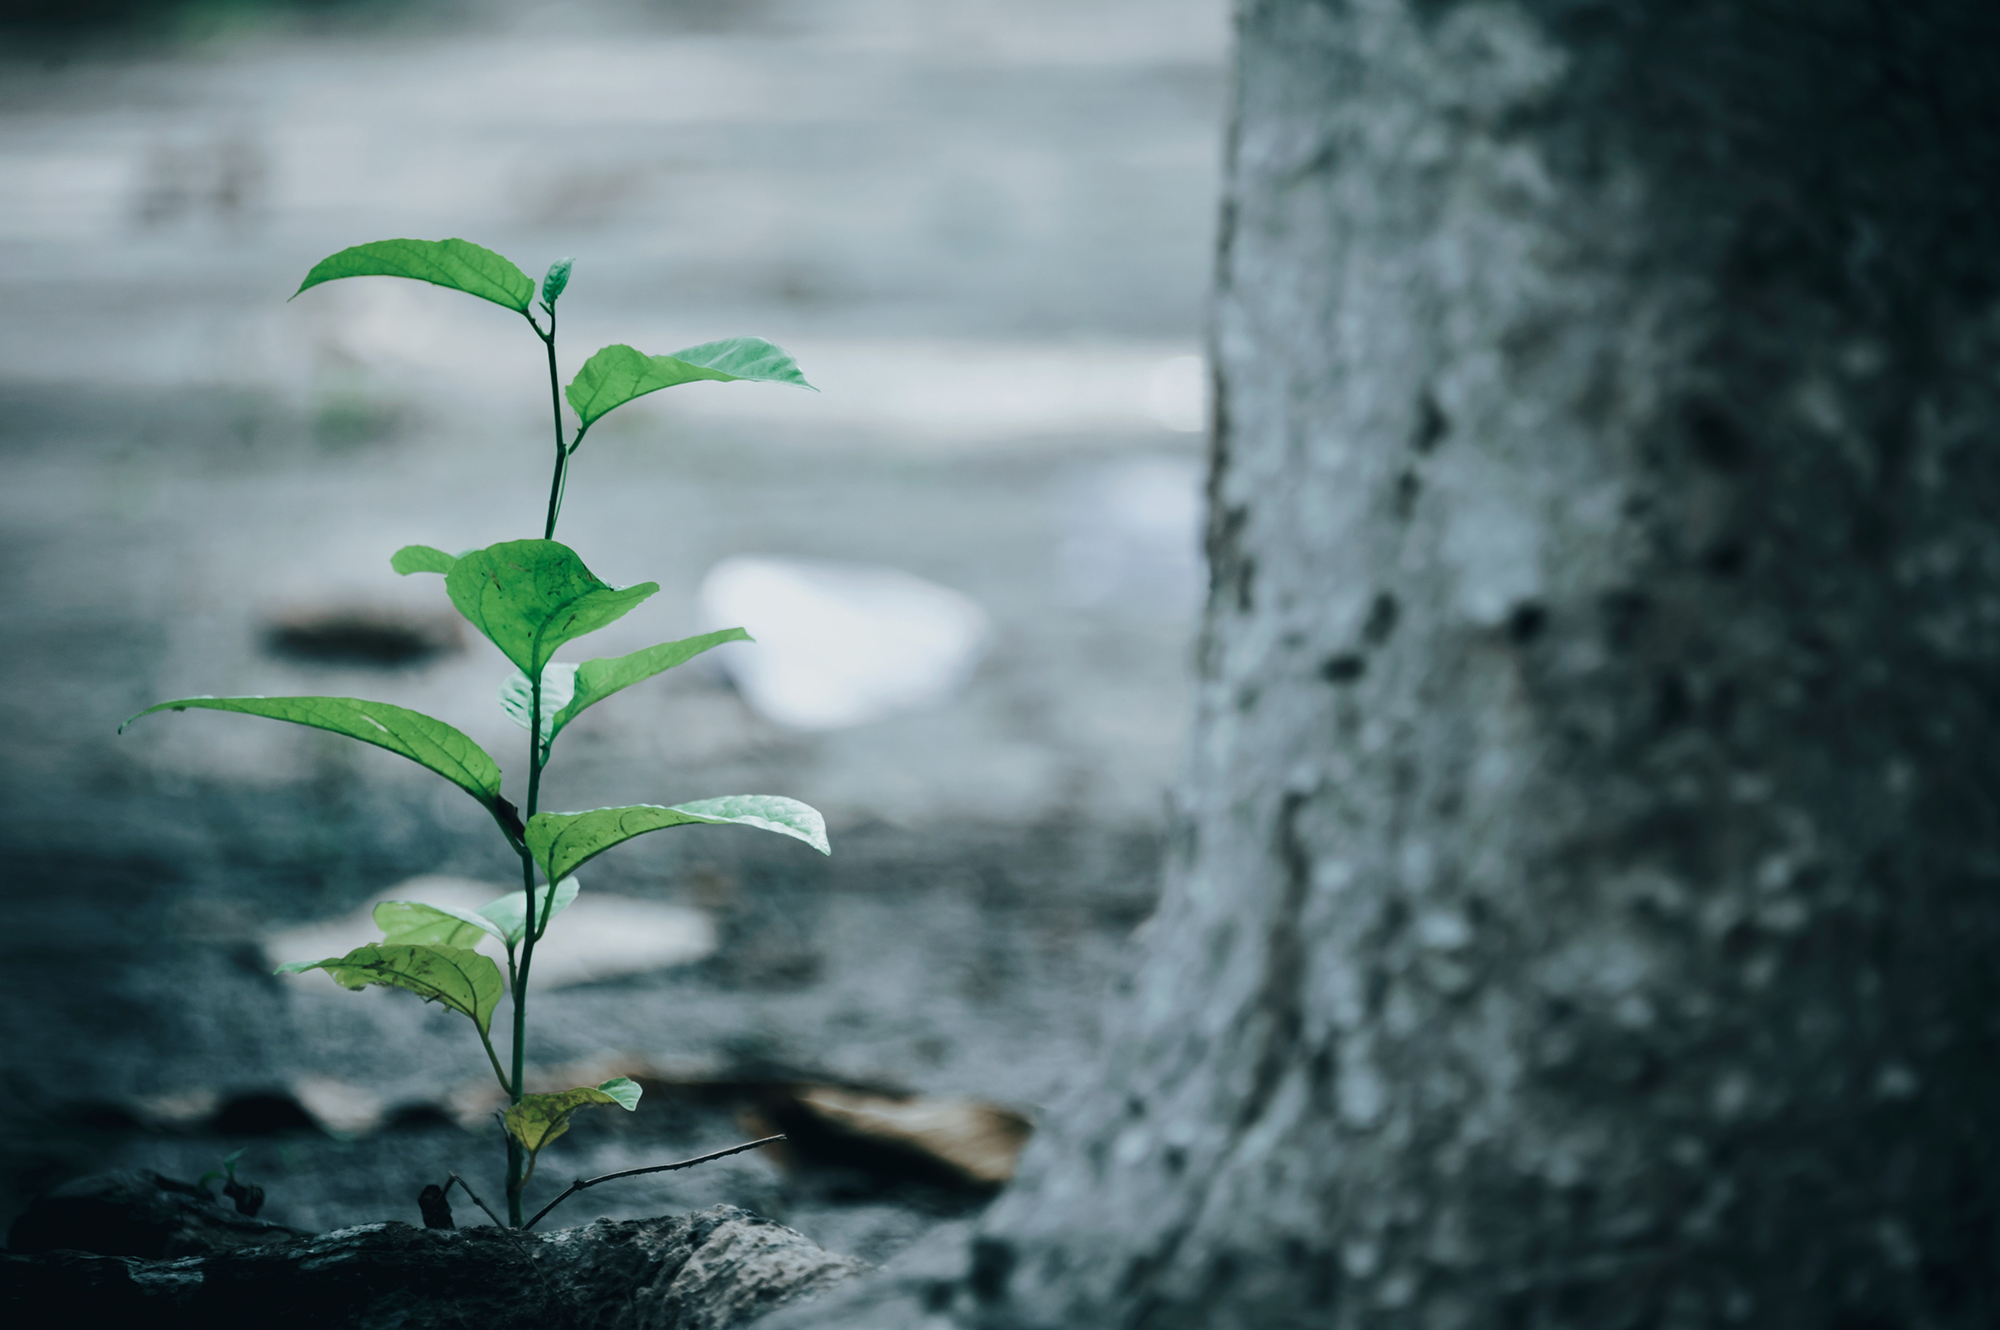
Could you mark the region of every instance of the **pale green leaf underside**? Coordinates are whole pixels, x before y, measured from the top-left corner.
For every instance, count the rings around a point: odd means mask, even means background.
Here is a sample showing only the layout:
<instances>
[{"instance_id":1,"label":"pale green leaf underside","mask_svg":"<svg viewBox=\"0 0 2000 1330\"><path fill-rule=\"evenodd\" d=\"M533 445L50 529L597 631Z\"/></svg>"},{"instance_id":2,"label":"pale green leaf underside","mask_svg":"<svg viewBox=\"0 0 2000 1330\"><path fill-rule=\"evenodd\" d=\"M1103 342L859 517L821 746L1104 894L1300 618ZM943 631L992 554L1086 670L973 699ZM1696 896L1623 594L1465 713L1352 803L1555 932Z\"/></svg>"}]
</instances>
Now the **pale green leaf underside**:
<instances>
[{"instance_id":1,"label":"pale green leaf underside","mask_svg":"<svg viewBox=\"0 0 2000 1330\"><path fill-rule=\"evenodd\" d=\"M552 307L566 288L573 269L573 258L564 257L553 262L545 274L542 285L542 299L545 305Z\"/></svg>"},{"instance_id":2,"label":"pale green leaf underside","mask_svg":"<svg viewBox=\"0 0 2000 1330\"><path fill-rule=\"evenodd\" d=\"M570 1117L579 1108L594 1105L613 1105L631 1112L637 1108L642 1088L627 1077L615 1077L595 1087L580 1087L553 1094L528 1094L504 1113L505 1129L532 1155L568 1131Z\"/></svg>"},{"instance_id":3,"label":"pale green leaf underside","mask_svg":"<svg viewBox=\"0 0 2000 1330\"><path fill-rule=\"evenodd\" d=\"M436 945L385 944L359 947L344 956L315 962L294 962L279 967L277 973L297 973L315 969L326 969L337 982L352 990L374 985L402 988L470 1017L484 1035L489 1032L492 1015L504 991L504 981L497 965L489 958L467 948Z\"/></svg>"},{"instance_id":4,"label":"pale green leaf underside","mask_svg":"<svg viewBox=\"0 0 2000 1330\"><path fill-rule=\"evenodd\" d=\"M484 934L504 938L503 929L493 921L480 915L447 907L407 901L389 901L376 905L372 920L384 931L384 944L433 945L472 948Z\"/></svg>"},{"instance_id":5,"label":"pale green leaf underside","mask_svg":"<svg viewBox=\"0 0 2000 1330\"><path fill-rule=\"evenodd\" d=\"M733 640L751 641L750 635L742 628L732 628L645 648L621 657L586 661L575 668L570 693L554 716L551 738L585 709L623 689L679 665L712 648ZM560 667L552 666L545 675L544 696L549 697L549 673Z\"/></svg>"},{"instance_id":6,"label":"pale green leaf underside","mask_svg":"<svg viewBox=\"0 0 2000 1330\"><path fill-rule=\"evenodd\" d=\"M415 573L424 572L447 574L457 561L457 557L434 547L423 545L408 545L397 551L391 558L392 571L405 576Z\"/></svg>"},{"instance_id":7,"label":"pale green leaf underside","mask_svg":"<svg viewBox=\"0 0 2000 1330\"><path fill-rule=\"evenodd\" d=\"M589 358L564 393L585 428L619 405L662 389L694 381L766 381L812 388L790 355L763 338L742 337L701 344L664 356L649 356L626 344L606 346Z\"/></svg>"},{"instance_id":8,"label":"pale green leaf underside","mask_svg":"<svg viewBox=\"0 0 2000 1330\"><path fill-rule=\"evenodd\" d=\"M540 707L540 731L544 750L552 740L558 728L558 715L572 700L578 668L572 664L552 662L543 668ZM504 713L525 731L530 728L534 699L528 676L518 670L511 673L499 690L499 701Z\"/></svg>"},{"instance_id":9,"label":"pale green leaf underside","mask_svg":"<svg viewBox=\"0 0 2000 1330\"><path fill-rule=\"evenodd\" d=\"M563 643L608 625L659 590L655 582L614 589L593 575L572 549L550 540L521 540L498 544L460 556L446 576L447 593L459 611L529 677L534 677Z\"/></svg>"},{"instance_id":10,"label":"pale green leaf underside","mask_svg":"<svg viewBox=\"0 0 2000 1330\"><path fill-rule=\"evenodd\" d=\"M830 854L823 818L816 810L798 801L778 796L741 795L693 802L673 807L639 805L566 813L539 814L527 822L526 844L549 878L559 880L599 854L638 835L682 825L699 824L729 824L749 826L800 839L824 854Z\"/></svg>"},{"instance_id":11,"label":"pale green leaf underside","mask_svg":"<svg viewBox=\"0 0 2000 1330\"><path fill-rule=\"evenodd\" d=\"M524 939L524 893L513 890L472 912L417 902L389 901L376 905L372 919L385 932L384 944L426 945L471 948L486 934L516 946ZM536 888L536 913L547 909L551 919L575 900L581 885L573 875L557 885L553 907L548 906L549 887Z\"/></svg>"},{"instance_id":12,"label":"pale green leaf underside","mask_svg":"<svg viewBox=\"0 0 2000 1330\"><path fill-rule=\"evenodd\" d=\"M642 1096L642 1087L636 1082L627 1077L618 1076L601 1083L596 1088L599 1092L608 1094L617 1105L627 1111L635 1111Z\"/></svg>"},{"instance_id":13,"label":"pale green leaf underside","mask_svg":"<svg viewBox=\"0 0 2000 1330\"><path fill-rule=\"evenodd\" d=\"M351 247L320 261L307 275L295 295L325 282L352 277L376 275L410 278L461 291L526 314L534 297L535 286L532 280L507 258L484 248L456 238L438 241L389 239Z\"/></svg>"},{"instance_id":14,"label":"pale green leaf underside","mask_svg":"<svg viewBox=\"0 0 2000 1330\"><path fill-rule=\"evenodd\" d=\"M194 697L159 703L129 718L121 729L142 717L164 710L209 709L271 718L345 735L401 755L448 779L490 808L501 792L501 773L495 761L469 737L442 721L415 711L380 702L339 697Z\"/></svg>"},{"instance_id":15,"label":"pale green leaf underside","mask_svg":"<svg viewBox=\"0 0 2000 1330\"><path fill-rule=\"evenodd\" d=\"M498 928L503 939L517 946L525 936L525 892L512 891L480 907L478 913ZM550 919L564 910L576 899L581 885L575 876L563 878L556 886L553 907L548 903L549 889L546 885L536 888L535 907L538 918L546 910Z\"/></svg>"}]
</instances>

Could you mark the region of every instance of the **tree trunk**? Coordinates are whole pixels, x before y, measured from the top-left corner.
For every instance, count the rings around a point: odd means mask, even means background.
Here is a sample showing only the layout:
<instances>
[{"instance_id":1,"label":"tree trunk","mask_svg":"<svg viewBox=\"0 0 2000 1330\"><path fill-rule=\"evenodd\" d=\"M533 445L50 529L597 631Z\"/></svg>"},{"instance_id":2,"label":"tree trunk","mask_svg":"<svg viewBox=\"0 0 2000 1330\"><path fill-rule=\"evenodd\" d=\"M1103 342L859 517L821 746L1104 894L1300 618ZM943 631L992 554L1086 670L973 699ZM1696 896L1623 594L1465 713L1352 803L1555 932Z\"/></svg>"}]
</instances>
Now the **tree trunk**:
<instances>
[{"instance_id":1,"label":"tree trunk","mask_svg":"<svg viewBox=\"0 0 2000 1330\"><path fill-rule=\"evenodd\" d=\"M1244 0L1214 328L1217 398L1200 702L1165 897L1121 1034L1089 1089L1052 1120L970 1251L968 1273L923 1295L967 1324L1087 1327L1988 1327L2000 1322L2000 579L2000 236L2000 7L1987 0L1566 0L1454 5L1385 0Z\"/></svg>"}]
</instances>

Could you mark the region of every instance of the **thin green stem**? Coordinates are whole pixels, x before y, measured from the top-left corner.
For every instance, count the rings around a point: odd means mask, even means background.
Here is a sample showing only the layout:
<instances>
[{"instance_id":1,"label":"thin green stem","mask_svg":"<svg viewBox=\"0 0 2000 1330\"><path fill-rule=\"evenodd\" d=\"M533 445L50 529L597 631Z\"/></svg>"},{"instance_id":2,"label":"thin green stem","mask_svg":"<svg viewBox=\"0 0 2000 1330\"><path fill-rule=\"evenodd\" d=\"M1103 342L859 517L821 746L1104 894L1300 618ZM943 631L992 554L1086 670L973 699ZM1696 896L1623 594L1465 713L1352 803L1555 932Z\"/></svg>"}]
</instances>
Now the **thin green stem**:
<instances>
[{"instance_id":1,"label":"thin green stem","mask_svg":"<svg viewBox=\"0 0 2000 1330\"><path fill-rule=\"evenodd\" d=\"M512 1086L509 1094L514 1103L520 1102L524 1086L527 991L536 936L531 927L535 917L535 863L524 843L521 848L524 890L524 935L520 949L518 970L512 976L513 1011ZM531 684L531 702L529 720L530 775L524 823L534 817L538 807L540 781L545 753L541 742L542 680L538 670ZM521 1195L528 1178L523 1171L520 1145L510 1135L507 1195L510 1221L517 1226L521 1223Z\"/></svg>"},{"instance_id":2,"label":"thin green stem","mask_svg":"<svg viewBox=\"0 0 2000 1330\"><path fill-rule=\"evenodd\" d=\"M517 962L514 946L508 947L508 972L512 997L512 1077L508 1092L513 1103L520 1103L524 1090L527 991L534 946L540 935L535 906L536 868L523 837L510 836L522 862L524 898L524 933ZM571 445L566 445L562 418L560 382L556 350L556 313L552 304L543 303L549 319L546 331L528 310L523 314L544 344L547 358L556 457L546 517L544 539L553 539L559 515ZM547 754L541 741L542 681L539 675L531 681L529 790L521 825L533 818L538 808L540 777ZM521 1194L533 1172L531 1159L524 1171L521 1145L508 1136L507 1200L511 1224L522 1223Z\"/></svg>"},{"instance_id":3,"label":"thin green stem","mask_svg":"<svg viewBox=\"0 0 2000 1330\"><path fill-rule=\"evenodd\" d=\"M545 539L553 539L555 524L559 517L563 501L566 494L567 478L569 467L569 452L559 452L555 468L555 474L552 483L552 501L546 530Z\"/></svg>"},{"instance_id":4,"label":"thin green stem","mask_svg":"<svg viewBox=\"0 0 2000 1330\"><path fill-rule=\"evenodd\" d=\"M488 1032L482 1030L479 1035L490 1062L503 1089L510 1097L514 1097L513 1086L502 1068Z\"/></svg>"},{"instance_id":5,"label":"thin green stem","mask_svg":"<svg viewBox=\"0 0 2000 1330\"><path fill-rule=\"evenodd\" d=\"M553 540L560 510L570 450L565 444L555 338L556 318L553 306L546 306L549 316L549 324L546 334L530 319L545 344L549 374L556 455L546 519L544 539Z\"/></svg>"},{"instance_id":6,"label":"thin green stem","mask_svg":"<svg viewBox=\"0 0 2000 1330\"><path fill-rule=\"evenodd\" d=\"M506 1139L508 1155L507 1174L509 1221L515 1228L520 1226L522 1208L520 1204L518 1179L522 1166L522 1149L519 1143L511 1134L507 1134Z\"/></svg>"},{"instance_id":7,"label":"thin green stem","mask_svg":"<svg viewBox=\"0 0 2000 1330\"><path fill-rule=\"evenodd\" d=\"M529 925L531 931L529 935L530 939L538 942L545 933L554 912L557 883L551 878L538 919L531 914Z\"/></svg>"},{"instance_id":8,"label":"thin green stem","mask_svg":"<svg viewBox=\"0 0 2000 1330\"><path fill-rule=\"evenodd\" d=\"M552 490L548 521L545 530L545 539L551 539L566 495L570 461L579 447L587 430L587 426L579 426L569 443L566 450L559 447L554 476L552 480Z\"/></svg>"}]
</instances>

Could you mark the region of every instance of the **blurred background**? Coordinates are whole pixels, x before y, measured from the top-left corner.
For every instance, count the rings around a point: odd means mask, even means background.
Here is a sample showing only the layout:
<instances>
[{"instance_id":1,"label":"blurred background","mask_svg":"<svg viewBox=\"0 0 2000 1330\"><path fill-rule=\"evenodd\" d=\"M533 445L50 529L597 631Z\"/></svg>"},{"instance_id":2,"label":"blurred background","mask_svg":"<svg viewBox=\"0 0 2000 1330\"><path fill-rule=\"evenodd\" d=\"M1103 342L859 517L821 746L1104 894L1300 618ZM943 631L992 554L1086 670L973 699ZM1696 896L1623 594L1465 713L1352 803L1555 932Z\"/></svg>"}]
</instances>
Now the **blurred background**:
<instances>
[{"instance_id":1,"label":"blurred background","mask_svg":"<svg viewBox=\"0 0 2000 1330\"><path fill-rule=\"evenodd\" d=\"M533 1196L551 1198L571 1176L672 1159L783 1128L790 1148L592 1191L561 1211L564 1223L737 1202L871 1260L985 1201L1035 1117L1094 1056L1099 1009L1151 907L1165 793L1179 758L1197 602L1204 373L1198 354L1225 105L1226 0L386 0L206 3L10 0L0 6L0 518L6 895L0 1211L83 1171L140 1166L191 1179L246 1146L239 1173L269 1190L265 1217L314 1229L416 1215L416 1190L456 1167L496 1201L502 1164L490 1074L462 1019L408 996L269 971L369 940L369 903L406 897L469 905L507 889L514 867L478 806L412 764L344 739L243 717L168 713L116 736L119 721L155 700L197 694L352 694L427 710L468 731L518 777L526 741L494 701L508 666L451 614L438 581L389 573L400 544L463 548L540 533L550 432L541 346L510 312L392 278L341 282L286 300L317 258L370 238L465 236L533 273L574 254L560 331L564 377L608 341L656 352L739 333L777 340L822 391L697 383L609 416L578 455L559 534L612 584L657 579L662 593L565 657L605 655L739 621L761 637L622 694L567 730L543 793L545 809L779 792L826 811L835 854L729 827L650 836L593 863L539 983L529 1054L541 1089L630 1072L648 1087L640 1112L587 1115L545 1156Z\"/></svg>"}]
</instances>

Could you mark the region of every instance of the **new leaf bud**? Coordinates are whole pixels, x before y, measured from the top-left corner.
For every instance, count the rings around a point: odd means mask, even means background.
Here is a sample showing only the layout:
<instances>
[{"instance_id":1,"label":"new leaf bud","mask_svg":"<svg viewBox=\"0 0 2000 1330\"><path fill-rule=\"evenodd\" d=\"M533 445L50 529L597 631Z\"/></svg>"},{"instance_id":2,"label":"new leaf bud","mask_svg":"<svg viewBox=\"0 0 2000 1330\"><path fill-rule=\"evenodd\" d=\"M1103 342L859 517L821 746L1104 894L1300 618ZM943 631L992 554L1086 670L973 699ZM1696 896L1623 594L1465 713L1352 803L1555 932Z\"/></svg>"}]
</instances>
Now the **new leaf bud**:
<instances>
[{"instance_id":1,"label":"new leaf bud","mask_svg":"<svg viewBox=\"0 0 2000 1330\"><path fill-rule=\"evenodd\" d=\"M565 257L554 262L547 271L542 284L542 299L545 304L552 306L566 287L572 269L573 258Z\"/></svg>"}]
</instances>

